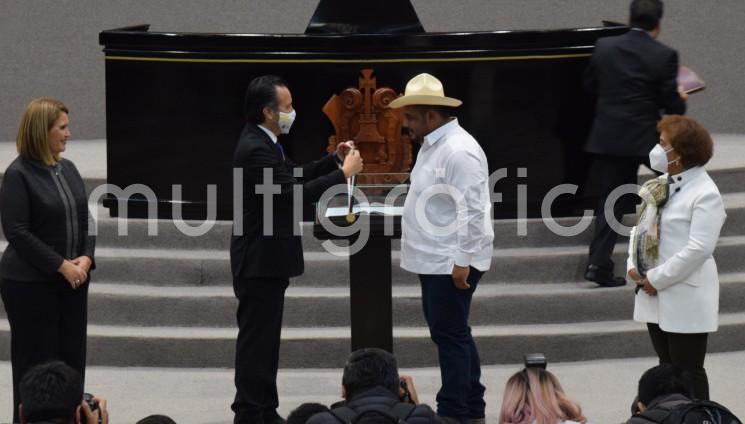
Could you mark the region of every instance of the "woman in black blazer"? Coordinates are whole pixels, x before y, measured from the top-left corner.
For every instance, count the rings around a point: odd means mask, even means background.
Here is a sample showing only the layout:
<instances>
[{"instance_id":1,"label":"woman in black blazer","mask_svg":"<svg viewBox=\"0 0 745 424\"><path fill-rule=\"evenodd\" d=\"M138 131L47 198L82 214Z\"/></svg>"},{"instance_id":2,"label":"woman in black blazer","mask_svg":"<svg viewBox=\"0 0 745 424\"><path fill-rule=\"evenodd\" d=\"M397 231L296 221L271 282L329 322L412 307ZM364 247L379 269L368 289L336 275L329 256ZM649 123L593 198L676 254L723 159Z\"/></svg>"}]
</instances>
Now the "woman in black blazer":
<instances>
[{"instance_id":1,"label":"woman in black blazer","mask_svg":"<svg viewBox=\"0 0 745 424\"><path fill-rule=\"evenodd\" d=\"M61 360L84 375L86 358L87 297L90 270L94 268L95 237L89 235L89 214L85 189L82 178L72 162L60 157L70 136L68 110L62 102L47 98L34 99L28 106L22 118L16 141L19 156L7 167L0 188L0 218L7 243L0 262L0 292L10 325L14 404L14 422L18 422L18 385L25 372L33 366L54 359Z\"/></svg>"}]
</instances>

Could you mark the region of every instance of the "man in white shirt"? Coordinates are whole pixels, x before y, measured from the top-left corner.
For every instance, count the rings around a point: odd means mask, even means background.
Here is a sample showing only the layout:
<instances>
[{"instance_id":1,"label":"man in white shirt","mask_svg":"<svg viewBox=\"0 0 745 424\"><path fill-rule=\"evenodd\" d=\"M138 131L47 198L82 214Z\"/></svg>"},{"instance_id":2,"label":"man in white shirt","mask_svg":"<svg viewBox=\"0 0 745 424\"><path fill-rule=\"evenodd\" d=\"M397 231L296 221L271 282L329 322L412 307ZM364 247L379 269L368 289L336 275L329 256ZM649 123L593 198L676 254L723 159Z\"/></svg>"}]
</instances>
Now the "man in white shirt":
<instances>
[{"instance_id":1,"label":"man in white shirt","mask_svg":"<svg viewBox=\"0 0 745 424\"><path fill-rule=\"evenodd\" d=\"M427 73L414 77L407 85L404 95L391 102L390 108L404 108L405 124L413 141L421 143L404 207L401 244L401 267L418 275L421 283L423 308L433 341L437 344L443 385L437 395L438 414L455 422L470 423L484 422L484 387L480 381L480 361L468 322L471 299L481 276L490 267L494 238L491 223L491 203L488 184L489 174L486 156L476 140L459 125L457 118L451 116L452 108L462 105L460 100L445 96L441 82Z\"/></svg>"}]
</instances>

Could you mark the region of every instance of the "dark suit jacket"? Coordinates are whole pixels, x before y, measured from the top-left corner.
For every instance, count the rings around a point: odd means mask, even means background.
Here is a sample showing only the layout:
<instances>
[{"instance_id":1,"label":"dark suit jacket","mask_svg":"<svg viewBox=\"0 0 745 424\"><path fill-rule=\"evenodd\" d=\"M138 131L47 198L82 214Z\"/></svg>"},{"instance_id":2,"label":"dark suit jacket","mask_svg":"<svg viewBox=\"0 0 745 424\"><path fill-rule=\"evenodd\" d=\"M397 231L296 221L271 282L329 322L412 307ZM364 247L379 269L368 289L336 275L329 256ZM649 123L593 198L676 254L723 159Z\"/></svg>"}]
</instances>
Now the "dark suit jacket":
<instances>
[{"instance_id":1,"label":"dark suit jacket","mask_svg":"<svg viewBox=\"0 0 745 424\"><path fill-rule=\"evenodd\" d=\"M8 243L0 261L0 278L19 281L64 281L64 277L57 270L65 259L72 259L84 255L90 257L93 262L91 269L96 268L94 258L96 238L89 234L90 217L83 179L72 162L64 158L53 168L40 161L18 157L8 166L0 188L0 213L3 231Z\"/></svg>"},{"instance_id":2,"label":"dark suit jacket","mask_svg":"<svg viewBox=\"0 0 745 424\"><path fill-rule=\"evenodd\" d=\"M655 40L644 31L632 30L623 35L599 39L585 74L585 89L597 98L594 123L584 150L591 153L620 156L637 156L646 157L659 139L656 125L663 111L668 114L685 114L686 105L677 92L678 55L676 51Z\"/></svg>"},{"instance_id":3,"label":"dark suit jacket","mask_svg":"<svg viewBox=\"0 0 745 424\"><path fill-rule=\"evenodd\" d=\"M303 173L300 179L293 176L294 163L283 157L279 149L264 131L256 125L247 124L242 133L235 151L233 167L243 169L243 235L235 235L235 227L231 242L231 265L233 276L240 278L286 278L302 275L304 267L301 240L300 235L293 235L293 230L300 224L293 216L293 185L302 184L303 202L316 202L326 189L336 184L346 184L346 179L331 154L319 160L302 166ZM273 214L271 218L272 235L264 235L264 195L257 194L257 185L264 184L264 168L271 170L273 184L281 185L281 193L272 195Z\"/></svg>"}]
</instances>

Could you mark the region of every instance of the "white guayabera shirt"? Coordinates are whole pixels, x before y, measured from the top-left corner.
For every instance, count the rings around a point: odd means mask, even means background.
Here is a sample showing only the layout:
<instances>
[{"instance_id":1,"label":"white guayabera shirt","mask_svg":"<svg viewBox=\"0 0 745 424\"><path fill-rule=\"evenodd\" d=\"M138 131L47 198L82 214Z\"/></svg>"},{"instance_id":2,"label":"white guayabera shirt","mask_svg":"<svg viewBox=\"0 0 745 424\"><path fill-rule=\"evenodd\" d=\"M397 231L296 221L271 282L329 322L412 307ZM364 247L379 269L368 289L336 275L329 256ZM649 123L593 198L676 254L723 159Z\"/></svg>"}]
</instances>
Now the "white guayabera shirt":
<instances>
[{"instance_id":1,"label":"white guayabera shirt","mask_svg":"<svg viewBox=\"0 0 745 424\"><path fill-rule=\"evenodd\" d=\"M401 255L401 268L419 274L451 274L454 264L461 266L472 266L481 271L488 270L491 263L494 233L491 224L491 207L488 166L485 154L474 138L458 124L456 118L425 136L414 168L411 173L411 185L405 201L402 222Z\"/></svg>"}]
</instances>

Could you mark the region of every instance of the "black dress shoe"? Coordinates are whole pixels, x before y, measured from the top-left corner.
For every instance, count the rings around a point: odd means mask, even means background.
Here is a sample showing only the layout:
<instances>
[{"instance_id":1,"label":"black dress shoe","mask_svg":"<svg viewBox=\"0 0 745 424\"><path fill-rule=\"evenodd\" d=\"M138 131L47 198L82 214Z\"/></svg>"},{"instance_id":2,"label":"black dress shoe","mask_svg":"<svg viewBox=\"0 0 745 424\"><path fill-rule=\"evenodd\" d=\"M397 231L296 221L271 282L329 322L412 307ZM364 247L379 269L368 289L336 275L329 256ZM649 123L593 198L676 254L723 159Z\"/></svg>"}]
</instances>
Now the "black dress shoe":
<instances>
[{"instance_id":1,"label":"black dress shoe","mask_svg":"<svg viewBox=\"0 0 745 424\"><path fill-rule=\"evenodd\" d=\"M588 265L584 276L586 280L594 282L603 287L618 287L626 285L627 282L625 278L613 276L612 272L602 270L599 266L592 264Z\"/></svg>"}]
</instances>

